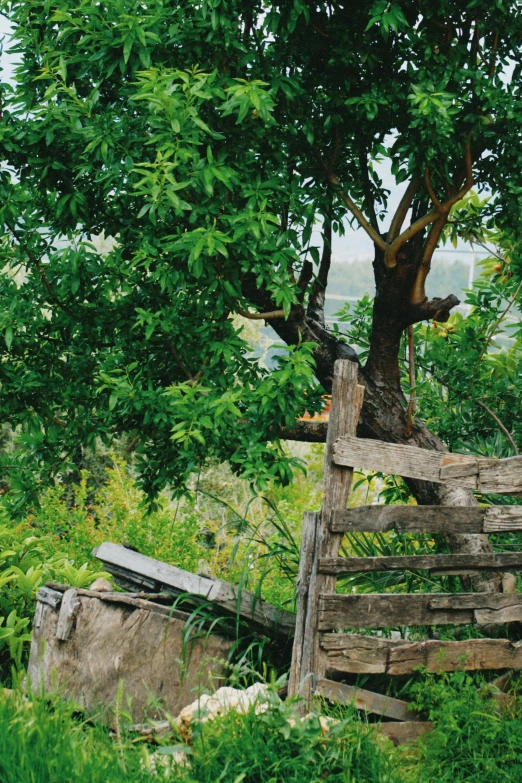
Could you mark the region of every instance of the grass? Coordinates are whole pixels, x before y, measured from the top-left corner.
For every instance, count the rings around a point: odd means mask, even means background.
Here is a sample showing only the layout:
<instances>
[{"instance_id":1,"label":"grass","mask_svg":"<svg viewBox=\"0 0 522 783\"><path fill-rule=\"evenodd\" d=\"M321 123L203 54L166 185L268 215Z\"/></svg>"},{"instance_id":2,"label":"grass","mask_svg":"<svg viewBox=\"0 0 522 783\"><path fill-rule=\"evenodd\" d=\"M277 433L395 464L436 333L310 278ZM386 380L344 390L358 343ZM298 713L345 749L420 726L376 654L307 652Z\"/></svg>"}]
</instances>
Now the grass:
<instances>
[{"instance_id":1,"label":"grass","mask_svg":"<svg viewBox=\"0 0 522 783\"><path fill-rule=\"evenodd\" d=\"M338 709L338 721L325 735L317 715L310 715L303 721L297 720L295 704L279 701L273 692L265 712L253 708L244 715L234 711L208 722L193 722L189 744L174 732L158 746L119 729L112 736L107 729L87 719L75 706L55 697L46 699L16 691L8 695L0 693L0 782L5 783L150 783L158 781L173 783L322 783L447 783L522 783L522 705L515 698L508 711L500 716L486 689L477 689L475 678L463 672L450 675L430 675L416 685L416 704L428 714L435 730L413 745L395 749L350 709Z\"/></svg>"}]
</instances>

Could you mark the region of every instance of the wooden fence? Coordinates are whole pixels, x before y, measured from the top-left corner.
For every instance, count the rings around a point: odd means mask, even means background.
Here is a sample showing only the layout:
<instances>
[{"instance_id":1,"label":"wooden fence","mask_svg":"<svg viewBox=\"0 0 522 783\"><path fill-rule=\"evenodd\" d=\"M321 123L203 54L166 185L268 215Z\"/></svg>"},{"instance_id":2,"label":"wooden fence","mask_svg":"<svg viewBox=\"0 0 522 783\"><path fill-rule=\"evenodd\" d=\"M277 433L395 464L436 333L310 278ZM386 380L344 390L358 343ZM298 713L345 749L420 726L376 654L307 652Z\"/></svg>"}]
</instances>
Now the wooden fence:
<instances>
[{"instance_id":1,"label":"wooden fence","mask_svg":"<svg viewBox=\"0 0 522 783\"><path fill-rule=\"evenodd\" d=\"M305 512L297 588L298 603L289 692L302 697L302 711L309 710L313 694L344 703L354 702L357 707L403 723L383 723L381 728L398 742L429 731L429 724L421 722L405 702L338 682L343 675L370 674L405 675L422 666L431 671L522 668L522 646L505 639L476 639L465 641L423 641L395 640L353 633L353 628L376 629L383 627L505 623L522 620L522 594L457 593L383 594L337 594L337 577L362 572L422 569L434 575L464 575L486 570L505 571L522 569L522 552L374 557L338 557L342 538L348 532L382 533L393 530L402 533L493 533L522 530L522 506L475 507L371 506L346 509L354 468L374 470L492 493L517 494L522 491L522 457L498 460L434 452L411 446L390 444L354 437L365 390L357 384L357 368L353 362L337 361L334 372L331 409L326 444L323 506L320 513Z\"/></svg>"}]
</instances>

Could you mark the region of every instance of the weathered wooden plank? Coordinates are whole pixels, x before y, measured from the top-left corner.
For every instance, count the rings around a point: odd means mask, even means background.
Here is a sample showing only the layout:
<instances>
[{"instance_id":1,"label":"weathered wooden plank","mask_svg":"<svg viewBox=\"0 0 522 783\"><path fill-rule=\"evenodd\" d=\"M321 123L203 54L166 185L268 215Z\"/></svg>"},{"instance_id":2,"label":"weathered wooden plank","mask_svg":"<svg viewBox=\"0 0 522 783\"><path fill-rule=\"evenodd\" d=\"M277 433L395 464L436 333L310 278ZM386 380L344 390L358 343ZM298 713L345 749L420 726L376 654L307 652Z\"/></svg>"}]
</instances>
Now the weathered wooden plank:
<instances>
[{"instance_id":1,"label":"weathered wooden plank","mask_svg":"<svg viewBox=\"0 0 522 783\"><path fill-rule=\"evenodd\" d=\"M494 620L488 618L496 617L499 622L522 621L522 594L510 595L480 593L456 594L388 594L344 595L326 594L320 595L319 618L319 630L341 630L349 628L375 628L391 626L467 624L485 624Z\"/></svg>"},{"instance_id":2,"label":"weathered wooden plank","mask_svg":"<svg viewBox=\"0 0 522 783\"><path fill-rule=\"evenodd\" d=\"M484 509L477 507L468 508L464 507L420 506L376 506L362 506L342 511L334 511L331 518L331 529L337 532L386 532L392 530L404 533L420 532L441 533L453 532L457 529L463 533L483 533ZM520 514L520 521L522 526L522 508Z\"/></svg>"},{"instance_id":3,"label":"weathered wooden plank","mask_svg":"<svg viewBox=\"0 0 522 783\"><path fill-rule=\"evenodd\" d=\"M366 557L352 557L322 558L318 566L321 573L338 575L365 572L397 570L419 570L436 571L441 574L454 574L467 573L474 570L486 570L490 569L503 571L522 568L522 552L508 553L480 553L472 555L451 554L429 555Z\"/></svg>"},{"instance_id":4,"label":"weathered wooden plank","mask_svg":"<svg viewBox=\"0 0 522 783\"><path fill-rule=\"evenodd\" d=\"M427 721L419 721L397 722L391 721L379 724L378 729L379 733L387 737L397 746L413 742L425 734L433 730L433 726L431 722Z\"/></svg>"},{"instance_id":5,"label":"weathered wooden plank","mask_svg":"<svg viewBox=\"0 0 522 783\"><path fill-rule=\"evenodd\" d=\"M431 451L408 445L385 443L375 440L347 436L337 439L334 448L333 460L335 464L390 473L407 477L475 489L486 493L515 494L522 492L522 456L499 460Z\"/></svg>"},{"instance_id":6,"label":"weathered wooden plank","mask_svg":"<svg viewBox=\"0 0 522 783\"><path fill-rule=\"evenodd\" d=\"M428 506L386 506L374 505L333 511L331 516L330 529L335 532L386 532L392 530L404 533L431 533L435 534L456 533L490 533L522 530L522 506L456 507Z\"/></svg>"},{"instance_id":7,"label":"weathered wooden plank","mask_svg":"<svg viewBox=\"0 0 522 783\"><path fill-rule=\"evenodd\" d=\"M322 633L320 640L321 646L327 653L327 671L332 672L362 674L383 674L387 672L387 667L390 650L407 642L346 633Z\"/></svg>"},{"instance_id":8,"label":"weathered wooden plank","mask_svg":"<svg viewBox=\"0 0 522 783\"><path fill-rule=\"evenodd\" d=\"M522 530L522 506L490 506L485 510L484 525L484 533L492 533L518 531Z\"/></svg>"},{"instance_id":9,"label":"weathered wooden plank","mask_svg":"<svg viewBox=\"0 0 522 783\"><path fill-rule=\"evenodd\" d=\"M509 494L517 494L522 492L522 456L518 456L500 460L488 459L478 459L479 476L478 485L479 490L486 493Z\"/></svg>"},{"instance_id":10,"label":"weathered wooden plank","mask_svg":"<svg viewBox=\"0 0 522 783\"><path fill-rule=\"evenodd\" d=\"M449 455L438 452L407 445L387 443L376 440L352 437L339 438L335 444L333 459L336 464L361 469L380 471L387 474L394 474L417 479L439 482L443 481L440 477L442 458ZM453 485L477 488L478 484L478 472L473 475L462 478L445 477L444 482ZM467 465L474 459L466 456L451 454L452 462L459 462Z\"/></svg>"},{"instance_id":11,"label":"weathered wooden plank","mask_svg":"<svg viewBox=\"0 0 522 783\"><path fill-rule=\"evenodd\" d=\"M279 637L287 638L293 634L295 625L295 615L275 607L247 591L235 587L224 581L202 577L183 570L112 543L104 543L93 551L94 555L103 562L108 572L113 568L126 571L130 580L135 573L141 586L143 578L167 591L178 595L185 593L196 599L209 601L226 611L239 616L263 629L265 633Z\"/></svg>"},{"instance_id":12,"label":"weathered wooden plank","mask_svg":"<svg viewBox=\"0 0 522 783\"><path fill-rule=\"evenodd\" d=\"M333 445L337 437L346 434L355 434L364 391L363 387L357 386L358 370L355 364L346 360L337 360L334 365L332 384L332 399L326 444L324 467L324 490L321 514L317 518L313 553L309 556L301 549L301 557L305 557L310 565L304 621L304 632L301 636L300 647L293 650L293 659L300 669L291 680L291 695L301 695L299 709L303 714L311 708L313 687L315 680L324 676L326 669L326 656L320 647L317 630L318 614L318 597L321 592L335 590L335 578L318 574L319 556L338 556L342 534L332 534L328 528L332 508L346 508L352 479L352 471L336 467L332 461Z\"/></svg>"},{"instance_id":13,"label":"weathered wooden plank","mask_svg":"<svg viewBox=\"0 0 522 783\"><path fill-rule=\"evenodd\" d=\"M61 603L56 630L56 639L63 641L68 639L79 611L80 607L80 600L78 594L78 590L74 588L70 588L64 592Z\"/></svg>"},{"instance_id":14,"label":"weathered wooden plank","mask_svg":"<svg viewBox=\"0 0 522 783\"><path fill-rule=\"evenodd\" d=\"M408 721L418 719L418 714L407 702L360 688L350 686L323 678L318 681L314 693L331 701L354 705L357 709L402 721Z\"/></svg>"},{"instance_id":15,"label":"weathered wooden plank","mask_svg":"<svg viewBox=\"0 0 522 783\"><path fill-rule=\"evenodd\" d=\"M349 634L323 634L321 644L328 654L328 671L340 673L367 673L397 675L411 674L417 668L422 667L431 672L445 672L459 670L522 669L522 643L513 643L506 639L474 639L462 641L450 641L428 640L421 642L413 642L406 640L393 640Z\"/></svg>"},{"instance_id":16,"label":"weathered wooden plank","mask_svg":"<svg viewBox=\"0 0 522 783\"><path fill-rule=\"evenodd\" d=\"M60 604L62 600L63 594L65 590L61 592L48 586L43 586L38 590L36 598L38 602L46 604L53 608L57 608Z\"/></svg>"},{"instance_id":17,"label":"weathered wooden plank","mask_svg":"<svg viewBox=\"0 0 522 783\"><path fill-rule=\"evenodd\" d=\"M297 599L297 606L296 623L288 688L288 693L291 697L301 695L303 689L311 691L312 684L306 682L306 677L310 677L309 667L314 639L307 626L307 617L309 610L308 603L310 599L317 601L317 594L314 588L317 571L318 552L316 546L316 538L319 526L319 513L305 512L303 523L298 575L296 587Z\"/></svg>"},{"instance_id":18,"label":"weathered wooden plank","mask_svg":"<svg viewBox=\"0 0 522 783\"><path fill-rule=\"evenodd\" d=\"M375 628L392 626L425 625L472 624L474 617L472 608L439 610L430 608L431 594L390 594L321 595L319 605L319 630L341 630L349 628Z\"/></svg>"}]
</instances>

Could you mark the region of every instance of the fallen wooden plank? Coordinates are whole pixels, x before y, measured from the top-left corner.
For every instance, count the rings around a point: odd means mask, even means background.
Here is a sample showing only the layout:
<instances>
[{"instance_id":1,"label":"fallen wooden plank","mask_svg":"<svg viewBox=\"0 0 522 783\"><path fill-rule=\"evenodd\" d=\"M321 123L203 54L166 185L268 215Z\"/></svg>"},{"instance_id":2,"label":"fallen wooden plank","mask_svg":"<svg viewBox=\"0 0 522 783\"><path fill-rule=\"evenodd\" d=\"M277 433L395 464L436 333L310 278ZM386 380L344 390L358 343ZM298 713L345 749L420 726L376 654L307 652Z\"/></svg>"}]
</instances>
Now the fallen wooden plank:
<instances>
[{"instance_id":1,"label":"fallen wooden plank","mask_svg":"<svg viewBox=\"0 0 522 783\"><path fill-rule=\"evenodd\" d=\"M366 673L400 675L410 674L420 667L432 672L446 672L458 670L471 670L522 669L522 643L514 643L506 639L474 639L462 641L450 641L428 640L420 642L413 642L406 640L393 640L349 634L324 634L321 639L322 648L327 650L329 671L340 673Z\"/></svg>"},{"instance_id":2,"label":"fallen wooden plank","mask_svg":"<svg viewBox=\"0 0 522 783\"><path fill-rule=\"evenodd\" d=\"M132 581L135 574L140 587L146 581L176 595L187 594L199 601L209 601L229 613L237 615L260 628L267 634L282 638L288 638L293 635L295 624L295 615L275 607L245 590L240 589L224 581L202 577L167 564L113 543L104 543L93 551L94 555L103 562L107 571L111 572L115 569L119 572L124 572L126 581Z\"/></svg>"},{"instance_id":3,"label":"fallen wooden plank","mask_svg":"<svg viewBox=\"0 0 522 783\"><path fill-rule=\"evenodd\" d=\"M433 594L385 594L321 595L319 605L319 630L341 630L351 628L372 628L419 625L471 624L474 620L473 610L468 607L459 610L455 608L438 610L430 608L430 603L433 598Z\"/></svg>"},{"instance_id":4,"label":"fallen wooden plank","mask_svg":"<svg viewBox=\"0 0 522 783\"><path fill-rule=\"evenodd\" d=\"M320 679L317 683L314 693L331 701L354 705L357 709L402 721L408 721L418 719L418 713L412 709L407 702L384 695L325 679Z\"/></svg>"},{"instance_id":5,"label":"fallen wooden plank","mask_svg":"<svg viewBox=\"0 0 522 783\"><path fill-rule=\"evenodd\" d=\"M349 557L321 558L319 565L320 573L341 575L354 573L396 570L419 570L436 571L441 574L454 574L467 573L474 570L495 570L506 571L511 569L516 570L522 568L522 552L508 553L482 553L470 555L452 554L372 557Z\"/></svg>"},{"instance_id":6,"label":"fallen wooden plank","mask_svg":"<svg viewBox=\"0 0 522 783\"><path fill-rule=\"evenodd\" d=\"M425 506L384 506L374 505L334 511L331 516L330 529L336 532L386 532L392 530L404 533L422 532L435 534L456 533L488 533L518 531L522 530L522 506L459 507Z\"/></svg>"},{"instance_id":7,"label":"fallen wooden plank","mask_svg":"<svg viewBox=\"0 0 522 783\"><path fill-rule=\"evenodd\" d=\"M522 456L499 460L431 451L408 445L387 443L375 440L344 436L335 442L333 459L334 463L355 468L379 471L386 473L473 489L486 493L515 494L522 492Z\"/></svg>"},{"instance_id":8,"label":"fallen wooden plank","mask_svg":"<svg viewBox=\"0 0 522 783\"><path fill-rule=\"evenodd\" d=\"M397 746L413 742L425 734L433 730L432 722L424 721L390 722L379 723L378 729L379 733L387 737Z\"/></svg>"}]
</instances>

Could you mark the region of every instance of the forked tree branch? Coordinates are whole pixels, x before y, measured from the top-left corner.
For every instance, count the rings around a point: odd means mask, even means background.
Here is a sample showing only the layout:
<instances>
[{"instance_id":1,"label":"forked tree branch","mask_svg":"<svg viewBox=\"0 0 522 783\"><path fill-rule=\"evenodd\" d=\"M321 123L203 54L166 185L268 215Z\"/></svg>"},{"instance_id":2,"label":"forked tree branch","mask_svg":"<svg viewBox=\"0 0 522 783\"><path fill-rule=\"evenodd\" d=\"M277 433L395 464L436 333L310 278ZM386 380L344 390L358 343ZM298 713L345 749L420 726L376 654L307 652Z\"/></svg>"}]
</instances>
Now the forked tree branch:
<instances>
[{"instance_id":1,"label":"forked tree branch","mask_svg":"<svg viewBox=\"0 0 522 783\"><path fill-rule=\"evenodd\" d=\"M372 226L363 213L351 198L343 189L338 179L325 162L322 156L318 150L314 149L314 154L317 160L325 172L327 180L333 189L362 227L370 237L376 246L382 251L386 251L387 245L377 229Z\"/></svg>"},{"instance_id":2,"label":"forked tree branch","mask_svg":"<svg viewBox=\"0 0 522 783\"><path fill-rule=\"evenodd\" d=\"M399 234L407 214L412 204L414 198L417 192L421 182L420 178L413 178L409 184L405 192L393 217L387 236L388 242L392 242Z\"/></svg>"},{"instance_id":3,"label":"forked tree branch","mask_svg":"<svg viewBox=\"0 0 522 783\"><path fill-rule=\"evenodd\" d=\"M465 158L465 183L458 191L453 193L446 201L441 204L439 208L434 208L432 211L421 217L413 223L403 232L393 240L386 250L385 257L385 263L388 268L392 268L396 266L396 259L398 251L411 239L420 232L443 216L447 217L452 207L466 195L473 185L472 168L472 162L469 135L466 145Z\"/></svg>"}]
</instances>

